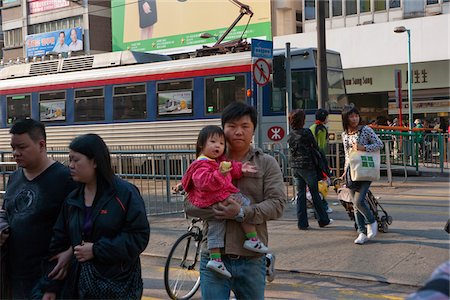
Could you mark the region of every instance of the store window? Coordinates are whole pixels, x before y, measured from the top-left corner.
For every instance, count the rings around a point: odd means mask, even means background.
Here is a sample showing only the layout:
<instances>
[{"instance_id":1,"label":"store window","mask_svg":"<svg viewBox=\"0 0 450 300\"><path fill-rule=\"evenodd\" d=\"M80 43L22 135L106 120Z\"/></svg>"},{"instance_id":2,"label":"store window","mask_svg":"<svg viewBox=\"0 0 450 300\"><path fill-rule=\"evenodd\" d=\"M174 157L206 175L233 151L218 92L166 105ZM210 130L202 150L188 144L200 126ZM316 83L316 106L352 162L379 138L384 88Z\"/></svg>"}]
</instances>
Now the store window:
<instances>
[{"instance_id":1,"label":"store window","mask_svg":"<svg viewBox=\"0 0 450 300\"><path fill-rule=\"evenodd\" d=\"M346 0L346 15L353 15L357 13L357 0Z\"/></svg>"},{"instance_id":2,"label":"store window","mask_svg":"<svg viewBox=\"0 0 450 300\"><path fill-rule=\"evenodd\" d=\"M221 113L226 106L231 103L237 101L241 102L245 102L246 98L246 94L245 75L234 75L232 76L228 76L214 77L205 79L205 104L206 114L216 114Z\"/></svg>"},{"instance_id":3,"label":"store window","mask_svg":"<svg viewBox=\"0 0 450 300\"><path fill-rule=\"evenodd\" d=\"M66 120L66 91L56 91L54 92L40 93L39 98L39 108L40 120L45 122L50 121L62 121Z\"/></svg>"},{"instance_id":4,"label":"store window","mask_svg":"<svg viewBox=\"0 0 450 300\"><path fill-rule=\"evenodd\" d=\"M374 0L374 7L375 11L382 11L386 10L386 1L384 0Z\"/></svg>"},{"instance_id":5,"label":"store window","mask_svg":"<svg viewBox=\"0 0 450 300\"><path fill-rule=\"evenodd\" d=\"M332 15L335 16L342 16L342 0L333 0L332 3Z\"/></svg>"},{"instance_id":6,"label":"store window","mask_svg":"<svg viewBox=\"0 0 450 300\"><path fill-rule=\"evenodd\" d=\"M305 20L314 20L315 18L315 0L305 0Z\"/></svg>"},{"instance_id":7,"label":"store window","mask_svg":"<svg viewBox=\"0 0 450 300\"><path fill-rule=\"evenodd\" d=\"M438 4L439 1L437 0L427 0L426 3L427 5Z\"/></svg>"},{"instance_id":8,"label":"store window","mask_svg":"<svg viewBox=\"0 0 450 300\"><path fill-rule=\"evenodd\" d=\"M180 80L178 81L174 81L157 83L157 100L158 106L157 108L158 116L160 116L183 115L192 114L193 110L193 80Z\"/></svg>"},{"instance_id":9,"label":"store window","mask_svg":"<svg viewBox=\"0 0 450 300\"><path fill-rule=\"evenodd\" d=\"M17 120L31 117L31 95L13 95L6 97L7 103L7 112L6 119L8 125L11 125Z\"/></svg>"},{"instance_id":10,"label":"store window","mask_svg":"<svg viewBox=\"0 0 450 300\"><path fill-rule=\"evenodd\" d=\"M75 101L74 105L75 111L75 122L101 121L105 121L104 108L104 92L103 88L94 88L90 89L83 89L75 91Z\"/></svg>"},{"instance_id":11,"label":"store window","mask_svg":"<svg viewBox=\"0 0 450 300\"><path fill-rule=\"evenodd\" d=\"M146 89L145 84L137 84L133 85L116 86L114 87L113 106L113 120L119 120L144 119L147 117Z\"/></svg>"}]
</instances>

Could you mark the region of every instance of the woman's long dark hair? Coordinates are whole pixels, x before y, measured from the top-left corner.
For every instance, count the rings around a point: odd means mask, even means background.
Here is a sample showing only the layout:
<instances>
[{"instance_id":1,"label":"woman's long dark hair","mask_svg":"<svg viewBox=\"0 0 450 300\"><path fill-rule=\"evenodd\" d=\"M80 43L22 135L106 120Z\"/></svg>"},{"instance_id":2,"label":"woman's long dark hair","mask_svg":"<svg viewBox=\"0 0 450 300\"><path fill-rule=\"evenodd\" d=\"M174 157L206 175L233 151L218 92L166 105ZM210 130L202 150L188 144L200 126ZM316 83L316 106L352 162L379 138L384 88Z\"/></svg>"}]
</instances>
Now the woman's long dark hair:
<instances>
[{"instance_id":1,"label":"woman's long dark hair","mask_svg":"<svg viewBox=\"0 0 450 300\"><path fill-rule=\"evenodd\" d=\"M68 149L82 154L89 158L94 160L96 164L96 169L97 183L100 184L103 182L105 182L111 186L114 177L114 173L111 164L110 152L107 146L101 137L96 134L87 134L76 137L70 144Z\"/></svg>"},{"instance_id":2,"label":"woman's long dark hair","mask_svg":"<svg viewBox=\"0 0 450 300\"><path fill-rule=\"evenodd\" d=\"M353 105L345 105L342 111L342 125L345 132L348 132L349 122L349 115L353 113L358 114L356 115L361 116L359 110ZM360 121L358 125L360 125L362 121L360 116Z\"/></svg>"},{"instance_id":3,"label":"woman's long dark hair","mask_svg":"<svg viewBox=\"0 0 450 300\"><path fill-rule=\"evenodd\" d=\"M219 136L223 136L223 137L225 141L225 135L223 129L218 126L212 125L208 125L203 128L199 133L196 145L196 157L198 157L201 153L203 148L210 137L215 135ZM226 144L224 149L225 151L226 149Z\"/></svg>"}]
</instances>

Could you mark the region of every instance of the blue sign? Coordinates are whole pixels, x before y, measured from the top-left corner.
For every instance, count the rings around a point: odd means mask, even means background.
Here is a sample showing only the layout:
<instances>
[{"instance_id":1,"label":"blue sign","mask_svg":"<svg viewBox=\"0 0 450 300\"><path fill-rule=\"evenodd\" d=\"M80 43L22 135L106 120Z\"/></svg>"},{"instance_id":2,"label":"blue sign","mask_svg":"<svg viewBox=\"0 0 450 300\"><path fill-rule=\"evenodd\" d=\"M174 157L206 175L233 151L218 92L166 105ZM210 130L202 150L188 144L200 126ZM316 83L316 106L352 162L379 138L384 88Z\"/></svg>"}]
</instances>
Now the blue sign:
<instances>
[{"instance_id":1,"label":"blue sign","mask_svg":"<svg viewBox=\"0 0 450 300\"><path fill-rule=\"evenodd\" d=\"M26 52L27 57L40 56L50 53L64 53L83 50L83 44L82 27L76 27L68 29L38 34L31 35L27 35L25 42Z\"/></svg>"},{"instance_id":2,"label":"blue sign","mask_svg":"<svg viewBox=\"0 0 450 300\"><path fill-rule=\"evenodd\" d=\"M255 39L251 39L251 45L252 57L257 58L273 59L273 41Z\"/></svg>"}]
</instances>

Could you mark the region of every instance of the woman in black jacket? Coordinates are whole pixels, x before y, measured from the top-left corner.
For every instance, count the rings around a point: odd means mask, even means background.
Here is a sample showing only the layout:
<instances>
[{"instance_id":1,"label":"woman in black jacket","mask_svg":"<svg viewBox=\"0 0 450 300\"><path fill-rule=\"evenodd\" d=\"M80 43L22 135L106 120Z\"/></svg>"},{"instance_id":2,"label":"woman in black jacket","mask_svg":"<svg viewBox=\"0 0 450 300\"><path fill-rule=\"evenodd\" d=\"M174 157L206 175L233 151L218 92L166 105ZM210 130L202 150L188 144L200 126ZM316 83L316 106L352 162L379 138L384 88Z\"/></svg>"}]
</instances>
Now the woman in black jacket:
<instances>
[{"instance_id":1,"label":"woman in black jacket","mask_svg":"<svg viewBox=\"0 0 450 300\"><path fill-rule=\"evenodd\" d=\"M55 227L50 247L51 253L58 253L70 246L73 248L74 260L67 283L74 284L71 289L76 291L75 298L84 299L141 299L143 288L139 255L145 250L149 240L150 229L142 197L135 186L115 176L112 169L109 151L103 140L97 134L86 134L76 138L70 143L69 166L71 175L74 180L81 183L79 188L73 191L66 199ZM58 290L52 290L56 286L51 284L44 288L44 299L54 299Z\"/></svg>"},{"instance_id":2,"label":"woman in black jacket","mask_svg":"<svg viewBox=\"0 0 450 300\"><path fill-rule=\"evenodd\" d=\"M297 189L297 208L298 228L305 231L309 226L308 221L306 199L306 186L309 187L313 202L317 219L320 227L324 227L334 222L329 217L321 200L318 189L318 184L317 167L313 161L313 149L319 150L313 135L309 128L303 128L305 121L305 115L302 109L294 109L289 115L289 122L292 130L289 134L288 141L290 153L290 162L294 179Z\"/></svg>"}]
</instances>

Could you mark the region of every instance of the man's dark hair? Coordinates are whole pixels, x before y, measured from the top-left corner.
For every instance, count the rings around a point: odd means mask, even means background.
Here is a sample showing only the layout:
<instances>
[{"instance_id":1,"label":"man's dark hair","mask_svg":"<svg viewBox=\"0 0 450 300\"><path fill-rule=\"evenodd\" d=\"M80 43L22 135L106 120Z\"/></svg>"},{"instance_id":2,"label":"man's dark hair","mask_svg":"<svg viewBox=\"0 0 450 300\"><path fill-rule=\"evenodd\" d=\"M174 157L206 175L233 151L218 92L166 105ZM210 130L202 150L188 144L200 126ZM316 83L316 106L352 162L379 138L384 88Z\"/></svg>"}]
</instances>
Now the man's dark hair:
<instances>
[{"instance_id":1,"label":"man's dark hair","mask_svg":"<svg viewBox=\"0 0 450 300\"><path fill-rule=\"evenodd\" d=\"M348 132L349 122L349 115L353 113L354 113L360 116L360 113L358 109L352 104L344 106L344 107L342 111L342 123L344 131ZM360 123L359 123L360 125L362 121L360 117Z\"/></svg>"},{"instance_id":2,"label":"man's dark hair","mask_svg":"<svg viewBox=\"0 0 450 300\"><path fill-rule=\"evenodd\" d=\"M255 108L254 107L242 102L236 102L233 102L226 107L225 108L222 113L221 118L222 127L224 128L225 124L239 119L243 117L244 116L249 116L254 126L254 130L256 130L257 122L257 113Z\"/></svg>"},{"instance_id":3,"label":"man's dark hair","mask_svg":"<svg viewBox=\"0 0 450 300\"><path fill-rule=\"evenodd\" d=\"M212 125L208 125L203 128L199 133L196 145L196 157L198 157L202 151L208 139L209 138L216 135L220 137L221 136L223 137L225 142L225 135L223 129L218 126ZM226 150L225 147L224 150Z\"/></svg>"},{"instance_id":4,"label":"man's dark hair","mask_svg":"<svg viewBox=\"0 0 450 300\"><path fill-rule=\"evenodd\" d=\"M289 113L288 120L290 125L293 130L297 130L303 128L305 121L305 114L303 110L299 109L295 109Z\"/></svg>"},{"instance_id":5,"label":"man's dark hair","mask_svg":"<svg viewBox=\"0 0 450 300\"><path fill-rule=\"evenodd\" d=\"M27 119L19 119L15 121L9 132L11 134L23 134L28 133L31 139L36 142L40 140L40 139L44 139L46 142L46 135L45 126L42 122L29 118L25 118Z\"/></svg>"},{"instance_id":6,"label":"man's dark hair","mask_svg":"<svg viewBox=\"0 0 450 300\"><path fill-rule=\"evenodd\" d=\"M114 177L114 173L112 169L109 149L101 137L96 134L87 134L76 137L70 144L68 149L82 154L89 158L94 160L96 164L96 174L98 183L105 182L111 185Z\"/></svg>"},{"instance_id":7,"label":"man's dark hair","mask_svg":"<svg viewBox=\"0 0 450 300\"><path fill-rule=\"evenodd\" d=\"M328 110L322 109L321 108L317 110L315 114L315 119L319 121L324 122L329 114Z\"/></svg>"}]
</instances>

